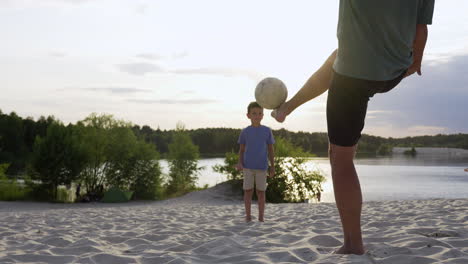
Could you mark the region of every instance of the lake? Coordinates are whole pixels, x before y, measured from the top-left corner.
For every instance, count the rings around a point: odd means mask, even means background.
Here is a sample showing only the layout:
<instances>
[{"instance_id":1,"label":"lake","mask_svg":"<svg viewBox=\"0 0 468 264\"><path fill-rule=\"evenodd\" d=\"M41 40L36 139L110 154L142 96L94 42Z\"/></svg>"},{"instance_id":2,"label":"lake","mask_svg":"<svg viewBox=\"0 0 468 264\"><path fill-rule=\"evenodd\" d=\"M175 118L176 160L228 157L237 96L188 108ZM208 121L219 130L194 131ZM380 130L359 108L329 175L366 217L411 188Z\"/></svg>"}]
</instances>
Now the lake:
<instances>
[{"instance_id":1,"label":"lake","mask_svg":"<svg viewBox=\"0 0 468 264\"><path fill-rule=\"evenodd\" d=\"M442 155L425 155L413 157L402 155L394 155L390 157L376 158L357 158L355 162L361 185L364 201L398 200L444 198L468 198L468 173L464 172L464 168L468 168L468 157L461 157ZM224 158L201 159L198 165L206 168L199 174L198 186L207 185L212 186L227 180L226 176L213 171L212 167L217 164L223 164ZM323 185L322 202L334 202L334 198L330 170L329 160L325 158L311 158L306 165L310 169L318 169L322 171L327 180ZM163 160L161 164L164 174L168 172L167 162Z\"/></svg>"}]
</instances>

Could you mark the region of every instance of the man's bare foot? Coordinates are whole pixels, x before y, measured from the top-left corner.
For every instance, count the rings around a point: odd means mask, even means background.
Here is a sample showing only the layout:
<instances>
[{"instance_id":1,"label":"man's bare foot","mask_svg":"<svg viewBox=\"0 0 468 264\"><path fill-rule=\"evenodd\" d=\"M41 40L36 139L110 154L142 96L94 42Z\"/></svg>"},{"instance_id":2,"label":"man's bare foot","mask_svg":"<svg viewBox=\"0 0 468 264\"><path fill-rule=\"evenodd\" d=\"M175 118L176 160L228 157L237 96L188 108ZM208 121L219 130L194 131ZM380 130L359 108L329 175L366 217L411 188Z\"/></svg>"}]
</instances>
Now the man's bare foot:
<instances>
[{"instance_id":1,"label":"man's bare foot","mask_svg":"<svg viewBox=\"0 0 468 264\"><path fill-rule=\"evenodd\" d=\"M363 255L365 252L363 247L352 248L348 248L343 245L342 247L335 251L334 250L334 254L348 254Z\"/></svg>"},{"instance_id":2,"label":"man's bare foot","mask_svg":"<svg viewBox=\"0 0 468 264\"><path fill-rule=\"evenodd\" d=\"M250 216L246 216L245 219L246 222L251 222L252 221L252 217Z\"/></svg>"},{"instance_id":3,"label":"man's bare foot","mask_svg":"<svg viewBox=\"0 0 468 264\"><path fill-rule=\"evenodd\" d=\"M264 222L263 216L262 218L259 218L258 221L260 222Z\"/></svg>"},{"instance_id":4,"label":"man's bare foot","mask_svg":"<svg viewBox=\"0 0 468 264\"><path fill-rule=\"evenodd\" d=\"M286 117L288 114L286 103L282 103L277 109L275 109L271 112L271 116L276 119L276 121L281 123L285 121Z\"/></svg>"}]
</instances>

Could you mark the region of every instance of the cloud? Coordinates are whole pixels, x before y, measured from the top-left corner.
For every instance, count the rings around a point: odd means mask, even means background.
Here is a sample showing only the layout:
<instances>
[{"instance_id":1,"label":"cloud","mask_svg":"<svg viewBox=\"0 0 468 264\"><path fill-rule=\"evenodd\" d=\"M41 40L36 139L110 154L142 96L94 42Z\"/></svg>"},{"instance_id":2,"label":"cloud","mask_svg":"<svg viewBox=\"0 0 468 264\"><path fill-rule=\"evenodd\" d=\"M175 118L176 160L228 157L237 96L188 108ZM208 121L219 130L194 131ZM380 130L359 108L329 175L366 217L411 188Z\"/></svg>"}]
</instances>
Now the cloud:
<instances>
[{"instance_id":1,"label":"cloud","mask_svg":"<svg viewBox=\"0 0 468 264\"><path fill-rule=\"evenodd\" d=\"M50 0L48 1L55 2L61 2L73 4L79 4L87 2L91 2L91 0L52 0L52 1Z\"/></svg>"},{"instance_id":2,"label":"cloud","mask_svg":"<svg viewBox=\"0 0 468 264\"><path fill-rule=\"evenodd\" d=\"M184 51L185 52L174 53L170 55L162 55L154 53L140 53L136 55L137 58L149 60L153 61L160 60L174 60L181 59L187 57L189 53Z\"/></svg>"},{"instance_id":3,"label":"cloud","mask_svg":"<svg viewBox=\"0 0 468 264\"><path fill-rule=\"evenodd\" d=\"M255 81L261 80L264 76L254 71L245 69L227 68L198 68L178 69L172 70L164 68L152 63L136 63L118 64L117 67L122 71L134 75L142 76L148 73L164 73L186 75L220 75L228 77L237 76L245 76ZM160 55L149 53L141 53L136 55L139 59L140 58L151 60L160 60L166 58ZM180 54L175 56L186 56L184 52Z\"/></svg>"},{"instance_id":4,"label":"cloud","mask_svg":"<svg viewBox=\"0 0 468 264\"><path fill-rule=\"evenodd\" d=\"M136 57L139 58L150 60L161 60L165 58L164 56L152 53L139 53L141 54L137 54Z\"/></svg>"},{"instance_id":5,"label":"cloud","mask_svg":"<svg viewBox=\"0 0 468 264\"><path fill-rule=\"evenodd\" d=\"M84 3L93 1L91 0L43 0L39 1L35 0L1 0L0 2L0 6L3 7L7 7L18 8L16 7L25 8L31 8L44 6L48 6L57 7L63 5L68 5L73 4L75 5Z\"/></svg>"},{"instance_id":6,"label":"cloud","mask_svg":"<svg viewBox=\"0 0 468 264\"><path fill-rule=\"evenodd\" d=\"M149 5L147 4L138 4L136 8L135 9L137 13L142 15L146 14L147 10L149 9Z\"/></svg>"},{"instance_id":7,"label":"cloud","mask_svg":"<svg viewBox=\"0 0 468 264\"><path fill-rule=\"evenodd\" d=\"M366 114L389 114L393 113L392 111L376 110L370 110L366 112L368 113Z\"/></svg>"},{"instance_id":8,"label":"cloud","mask_svg":"<svg viewBox=\"0 0 468 264\"><path fill-rule=\"evenodd\" d=\"M157 65L149 63L130 63L126 64L120 64L116 66L122 71L131 74L140 76L149 73L158 73L165 72L165 70L161 67Z\"/></svg>"},{"instance_id":9,"label":"cloud","mask_svg":"<svg viewBox=\"0 0 468 264\"><path fill-rule=\"evenodd\" d=\"M58 91L64 92L62 91L76 90L92 92L107 92L113 94L126 94L143 93L147 93L152 91L149 89L134 88L128 87L89 87L87 88L68 88L58 89Z\"/></svg>"},{"instance_id":10,"label":"cloud","mask_svg":"<svg viewBox=\"0 0 468 264\"><path fill-rule=\"evenodd\" d=\"M123 94L142 93L147 93L152 91L148 89L134 88L114 87L108 87L106 88L84 88L81 90L93 91L98 92L102 91L109 92L113 94Z\"/></svg>"},{"instance_id":11,"label":"cloud","mask_svg":"<svg viewBox=\"0 0 468 264\"><path fill-rule=\"evenodd\" d=\"M372 125L376 125L386 123L392 124L408 131L412 128L425 127L427 132L432 130L427 128L446 129L445 133L464 133L468 132L468 124L467 120L468 106L468 74L466 74L468 67L468 54L462 54L449 58L445 57L439 60L432 60L423 63L422 71L423 75L419 76L414 75L404 80L395 88L391 91L385 94L378 94L372 98L369 103L369 111L385 111L385 114L381 113L372 114L377 117L371 120Z\"/></svg>"},{"instance_id":12,"label":"cloud","mask_svg":"<svg viewBox=\"0 0 468 264\"><path fill-rule=\"evenodd\" d=\"M423 135L432 135L445 133L447 130L447 128L445 127L424 126L411 126L413 127L409 127L408 130L410 134Z\"/></svg>"},{"instance_id":13,"label":"cloud","mask_svg":"<svg viewBox=\"0 0 468 264\"><path fill-rule=\"evenodd\" d=\"M174 59L179 59L187 57L189 54L189 53L185 51L183 52L175 53L171 55L171 58Z\"/></svg>"},{"instance_id":14,"label":"cloud","mask_svg":"<svg viewBox=\"0 0 468 264\"><path fill-rule=\"evenodd\" d=\"M188 75L193 74L219 75L230 77L235 76L246 76L251 79L256 81L260 80L264 76L254 71L244 69L226 68L197 68L195 69L180 69L171 71L172 73L179 74L184 74Z\"/></svg>"},{"instance_id":15,"label":"cloud","mask_svg":"<svg viewBox=\"0 0 468 264\"><path fill-rule=\"evenodd\" d=\"M67 55L66 53L54 51L53 52L49 52L49 56L59 58L66 57Z\"/></svg>"},{"instance_id":16,"label":"cloud","mask_svg":"<svg viewBox=\"0 0 468 264\"><path fill-rule=\"evenodd\" d=\"M143 104L155 104L176 105L191 105L210 104L219 102L217 100L205 99L186 99L182 100L166 99L159 99L155 100L149 99L128 99L127 101L129 102Z\"/></svg>"}]
</instances>

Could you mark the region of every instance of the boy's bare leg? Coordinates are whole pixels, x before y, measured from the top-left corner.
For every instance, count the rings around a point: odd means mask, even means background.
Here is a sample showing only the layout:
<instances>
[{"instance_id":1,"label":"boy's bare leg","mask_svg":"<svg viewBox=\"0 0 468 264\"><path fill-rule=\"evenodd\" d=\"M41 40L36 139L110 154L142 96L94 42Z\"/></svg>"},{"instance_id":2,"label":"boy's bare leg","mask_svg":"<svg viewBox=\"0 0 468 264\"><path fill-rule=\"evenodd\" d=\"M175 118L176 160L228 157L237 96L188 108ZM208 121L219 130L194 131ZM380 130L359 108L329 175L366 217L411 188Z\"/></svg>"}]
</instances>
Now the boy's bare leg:
<instances>
[{"instance_id":1,"label":"boy's bare leg","mask_svg":"<svg viewBox=\"0 0 468 264\"><path fill-rule=\"evenodd\" d=\"M257 190L256 192L257 194L258 202L259 216L258 220L261 222L264 222L264 218L265 200L265 191L261 191Z\"/></svg>"},{"instance_id":2,"label":"boy's bare leg","mask_svg":"<svg viewBox=\"0 0 468 264\"><path fill-rule=\"evenodd\" d=\"M298 107L308 101L322 94L329 89L330 82L332 77L333 71L332 67L336 57L337 49L331 54L320 68L313 74L299 91L288 101L283 104L278 108L272 111L271 115L279 122L283 122L287 116L292 112Z\"/></svg>"},{"instance_id":3,"label":"boy's bare leg","mask_svg":"<svg viewBox=\"0 0 468 264\"><path fill-rule=\"evenodd\" d=\"M252 220L251 215L251 207L252 199L253 189L248 189L250 190L244 190L244 200L246 217L245 218L246 222L250 222Z\"/></svg>"},{"instance_id":4,"label":"boy's bare leg","mask_svg":"<svg viewBox=\"0 0 468 264\"><path fill-rule=\"evenodd\" d=\"M356 152L356 145L351 147L344 147L335 145L330 143L329 154L332 172L332 178L336 203L341 219L344 237L344 245L334 253L343 254L355 254L360 255L364 254L364 248L362 239L360 219L362 207L362 195L358 176L354 166L353 160Z\"/></svg>"}]
</instances>

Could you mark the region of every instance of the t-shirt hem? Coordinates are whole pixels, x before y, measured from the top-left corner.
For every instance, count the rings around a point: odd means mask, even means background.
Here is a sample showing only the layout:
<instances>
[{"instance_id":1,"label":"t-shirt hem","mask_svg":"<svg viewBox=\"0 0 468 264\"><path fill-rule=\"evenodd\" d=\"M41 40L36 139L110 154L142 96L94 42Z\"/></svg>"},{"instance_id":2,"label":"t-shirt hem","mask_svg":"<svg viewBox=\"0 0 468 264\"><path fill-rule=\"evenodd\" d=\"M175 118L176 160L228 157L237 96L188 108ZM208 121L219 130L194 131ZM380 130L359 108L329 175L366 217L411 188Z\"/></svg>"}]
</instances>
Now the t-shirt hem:
<instances>
[{"instance_id":1,"label":"t-shirt hem","mask_svg":"<svg viewBox=\"0 0 468 264\"><path fill-rule=\"evenodd\" d=\"M335 68L337 68L334 64L333 66L333 70L337 73L344 76L353 78L358 79L366 80L371 81L389 81L394 79L400 76L406 70L403 70L394 76L386 77L388 76L381 76L377 77L369 75L358 74L350 72L339 70Z\"/></svg>"},{"instance_id":2,"label":"t-shirt hem","mask_svg":"<svg viewBox=\"0 0 468 264\"><path fill-rule=\"evenodd\" d=\"M244 167L244 169L257 170L261 170L266 171L269 169L267 168L254 168Z\"/></svg>"}]
</instances>

